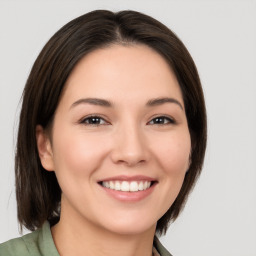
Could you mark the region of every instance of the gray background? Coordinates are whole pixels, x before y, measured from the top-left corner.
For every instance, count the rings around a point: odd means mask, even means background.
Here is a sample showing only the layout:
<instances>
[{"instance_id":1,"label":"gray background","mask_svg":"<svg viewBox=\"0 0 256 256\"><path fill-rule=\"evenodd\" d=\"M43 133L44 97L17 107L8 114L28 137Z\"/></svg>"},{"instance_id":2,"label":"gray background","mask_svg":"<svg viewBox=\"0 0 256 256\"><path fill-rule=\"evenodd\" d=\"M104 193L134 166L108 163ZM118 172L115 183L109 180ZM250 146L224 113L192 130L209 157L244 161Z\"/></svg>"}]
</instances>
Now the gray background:
<instances>
[{"instance_id":1,"label":"gray background","mask_svg":"<svg viewBox=\"0 0 256 256\"><path fill-rule=\"evenodd\" d=\"M0 3L0 132L0 242L19 236L16 218L15 193L13 167L15 136L17 128L19 109L18 105L25 82L35 58L50 36L66 23L76 17L94 9L109 9L115 11L126 9L134 9L153 16L169 26L183 41L192 55L198 67L206 97L209 126L209 140L205 164L201 178L190 197L185 209L177 221L171 225L166 236L161 239L165 246L176 256L180 255L201 256L256 256L256 116L256 1L243 0L239 1L163 1L130 1L115 0L95 1L67 1L63 0L41 1L2 1Z\"/></svg>"}]
</instances>

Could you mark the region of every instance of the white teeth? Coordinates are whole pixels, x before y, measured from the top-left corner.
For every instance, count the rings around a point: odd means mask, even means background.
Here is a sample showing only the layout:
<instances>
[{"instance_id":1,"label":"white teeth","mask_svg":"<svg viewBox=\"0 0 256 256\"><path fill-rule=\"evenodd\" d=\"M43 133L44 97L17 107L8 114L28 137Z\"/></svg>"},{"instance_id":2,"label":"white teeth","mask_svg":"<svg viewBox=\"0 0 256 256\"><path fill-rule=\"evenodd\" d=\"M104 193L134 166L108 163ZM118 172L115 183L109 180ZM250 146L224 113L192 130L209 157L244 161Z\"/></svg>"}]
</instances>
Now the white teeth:
<instances>
[{"instance_id":1,"label":"white teeth","mask_svg":"<svg viewBox=\"0 0 256 256\"><path fill-rule=\"evenodd\" d=\"M142 180L139 184L138 190L139 189L141 192L144 188Z\"/></svg>"},{"instance_id":2,"label":"white teeth","mask_svg":"<svg viewBox=\"0 0 256 256\"><path fill-rule=\"evenodd\" d=\"M115 185L113 181L110 181L109 183L109 187L110 189L114 189L115 187Z\"/></svg>"},{"instance_id":3,"label":"white teeth","mask_svg":"<svg viewBox=\"0 0 256 256\"><path fill-rule=\"evenodd\" d=\"M115 184L115 190L121 190L121 185L119 181L116 181Z\"/></svg>"},{"instance_id":4,"label":"white teeth","mask_svg":"<svg viewBox=\"0 0 256 256\"><path fill-rule=\"evenodd\" d=\"M103 182L103 184L102 185L107 188L109 188L109 182Z\"/></svg>"},{"instance_id":5,"label":"white teeth","mask_svg":"<svg viewBox=\"0 0 256 256\"><path fill-rule=\"evenodd\" d=\"M137 190L138 192L138 183L134 181L133 180L130 184L130 191L136 192Z\"/></svg>"},{"instance_id":6,"label":"white teeth","mask_svg":"<svg viewBox=\"0 0 256 256\"><path fill-rule=\"evenodd\" d=\"M130 181L132 182L124 181L104 181L103 183L102 181L102 186L108 188L125 192L135 192L145 190L149 188L151 184L151 182L149 181Z\"/></svg>"},{"instance_id":7,"label":"white teeth","mask_svg":"<svg viewBox=\"0 0 256 256\"><path fill-rule=\"evenodd\" d=\"M121 185L121 191L129 191L129 182L125 181L123 181Z\"/></svg>"}]
</instances>

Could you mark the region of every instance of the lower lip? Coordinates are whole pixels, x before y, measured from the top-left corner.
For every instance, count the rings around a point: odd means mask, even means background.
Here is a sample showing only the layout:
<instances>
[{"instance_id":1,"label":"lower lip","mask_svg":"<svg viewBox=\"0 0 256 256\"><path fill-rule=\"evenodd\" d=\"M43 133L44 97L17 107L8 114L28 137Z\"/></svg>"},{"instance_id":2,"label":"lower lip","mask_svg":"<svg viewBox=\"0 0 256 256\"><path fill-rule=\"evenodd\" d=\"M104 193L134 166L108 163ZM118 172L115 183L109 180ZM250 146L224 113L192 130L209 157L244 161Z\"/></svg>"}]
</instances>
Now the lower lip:
<instances>
[{"instance_id":1,"label":"lower lip","mask_svg":"<svg viewBox=\"0 0 256 256\"><path fill-rule=\"evenodd\" d=\"M132 192L125 192L111 189L104 187L100 185L105 192L110 196L116 199L121 201L132 202L136 202L144 199L150 195L153 191L157 183L155 182L151 187L147 189L142 191Z\"/></svg>"}]
</instances>

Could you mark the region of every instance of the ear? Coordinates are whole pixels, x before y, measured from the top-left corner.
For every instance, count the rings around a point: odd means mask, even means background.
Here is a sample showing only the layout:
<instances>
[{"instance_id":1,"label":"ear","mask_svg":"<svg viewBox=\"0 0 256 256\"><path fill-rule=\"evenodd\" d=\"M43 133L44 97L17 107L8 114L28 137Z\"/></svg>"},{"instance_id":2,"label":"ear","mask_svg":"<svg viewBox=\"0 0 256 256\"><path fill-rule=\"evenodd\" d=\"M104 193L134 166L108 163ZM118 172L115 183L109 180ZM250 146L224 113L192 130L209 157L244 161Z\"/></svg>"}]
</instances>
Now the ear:
<instances>
[{"instance_id":1,"label":"ear","mask_svg":"<svg viewBox=\"0 0 256 256\"><path fill-rule=\"evenodd\" d=\"M45 131L41 125L37 125L36 128L36 133L37 147L42 166L43 166L45 170L49 171L53 171L54 169L53 153L51 144L49 136Z\"/></svg>"}]
</instances>

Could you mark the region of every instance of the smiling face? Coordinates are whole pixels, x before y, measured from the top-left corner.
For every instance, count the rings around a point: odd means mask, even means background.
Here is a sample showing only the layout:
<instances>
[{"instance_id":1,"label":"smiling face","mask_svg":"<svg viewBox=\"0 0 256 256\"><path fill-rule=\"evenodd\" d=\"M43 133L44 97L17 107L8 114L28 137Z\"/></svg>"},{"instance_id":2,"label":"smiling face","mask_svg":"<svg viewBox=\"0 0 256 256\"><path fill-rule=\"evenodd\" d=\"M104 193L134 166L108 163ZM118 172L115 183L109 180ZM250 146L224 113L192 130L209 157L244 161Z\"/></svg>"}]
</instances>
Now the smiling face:
<instances>
[{"instance_id":1,"label":"smiling face","mask_svg":"<svg viewBox=\"0 0 256 256\"><path fill-rule=\"evenodd\" d=\"M175 76L166 62L159 54L146 46L141 45L125 46L113 45L113 46L91 52L78 63L67 80L61 99L56 111L52 128L51 144L39 126L37 132L38 148L42 164L46 170L54 170L62 190L61 209L61 220L70 221L75 219L83 223L87 223L108 231L121 234L134 234L154 229L158 220L170 207L179 193L186 172L189 166L189 158L191 147L191 143L181 90Z\"/></svg>"}]
</instances>

